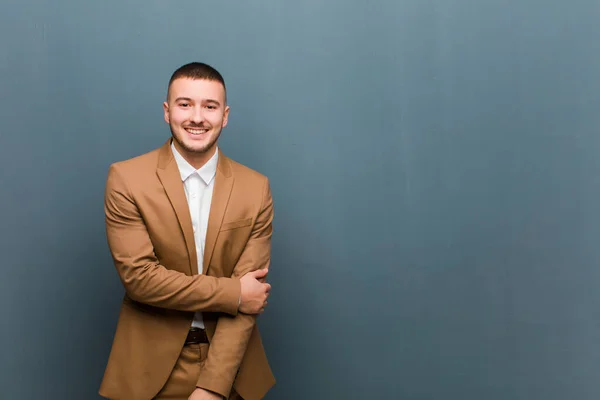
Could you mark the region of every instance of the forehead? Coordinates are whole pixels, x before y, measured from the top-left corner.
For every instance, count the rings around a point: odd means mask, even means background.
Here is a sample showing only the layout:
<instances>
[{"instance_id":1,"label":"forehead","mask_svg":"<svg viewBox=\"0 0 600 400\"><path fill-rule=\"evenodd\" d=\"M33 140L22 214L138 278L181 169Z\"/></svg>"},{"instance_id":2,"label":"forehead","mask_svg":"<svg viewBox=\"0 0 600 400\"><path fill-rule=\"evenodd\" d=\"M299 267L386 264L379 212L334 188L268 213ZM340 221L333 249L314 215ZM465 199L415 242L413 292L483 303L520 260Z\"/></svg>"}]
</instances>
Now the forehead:
<instances>
[{"instance_id":1,"label":"forehead","mask_svg":"<svg viewBox=\"0 0 600 400\"><path fill-rule=\"evenodd\" d=\"M190 98L196 101L209 100L215 100L224 103L225 97L225 90L223 85L217 81L202 79L178 78L172 82L169 88L169 100L174 100L180 97Z\"/></svg>"}]
</instances>

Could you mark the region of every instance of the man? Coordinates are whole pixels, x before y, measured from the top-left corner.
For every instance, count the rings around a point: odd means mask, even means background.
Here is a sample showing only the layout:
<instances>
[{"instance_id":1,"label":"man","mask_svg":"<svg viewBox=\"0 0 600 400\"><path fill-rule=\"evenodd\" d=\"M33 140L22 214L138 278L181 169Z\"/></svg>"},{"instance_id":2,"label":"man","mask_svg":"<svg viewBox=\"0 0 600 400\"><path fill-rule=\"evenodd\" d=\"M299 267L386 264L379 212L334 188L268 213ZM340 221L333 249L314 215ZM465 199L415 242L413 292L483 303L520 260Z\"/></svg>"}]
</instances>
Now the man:
<instances>
[{"instance_id":1,"label":"man","mask_svg":"<svg viewBox=\"0 0 600 400\"><path fill-rule=\"evenodd\" d=\"M115 400L182 399L190 400L233 399L257 400L263 398L274 382L256 324L256 316L263 312L270 289L265 280L270 260L273 208L268 178L227 158L216 145L222 129L227 124L229 111L224 80L218 71L204 63L191 63L181 67L171 76L163 115L173 135L162 147L141 156L111 165L108 174L105 201L107 239L114 262L126 292L123 301L112 349L100 390L102 396Z\"/></svg>"}]
</instances>

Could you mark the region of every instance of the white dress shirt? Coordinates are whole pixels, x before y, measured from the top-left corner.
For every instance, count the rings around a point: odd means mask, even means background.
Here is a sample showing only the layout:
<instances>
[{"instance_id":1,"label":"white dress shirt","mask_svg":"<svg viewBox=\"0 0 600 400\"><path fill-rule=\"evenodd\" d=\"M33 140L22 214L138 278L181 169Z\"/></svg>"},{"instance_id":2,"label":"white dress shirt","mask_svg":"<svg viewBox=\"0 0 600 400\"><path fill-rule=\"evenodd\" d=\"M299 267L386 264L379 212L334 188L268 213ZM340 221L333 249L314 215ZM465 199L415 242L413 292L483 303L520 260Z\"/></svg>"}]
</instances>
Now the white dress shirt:
<instances>
[{"instance_id":1,"label":"white dress shirt","mask_svg":"<svg viewBox=\"0 0 600 400\"><path fill-rule=\"evenodd\" d=\"M197 170L191 165L181 156L172 142L171 148L183 182L190 212L194 235L198 266L198 273L202 275L206 233L214 185L218 159L218 149L210 160ZM196 312L191 326L204 328L203 316L201 312Z\"/></svg>"}]
</instances>

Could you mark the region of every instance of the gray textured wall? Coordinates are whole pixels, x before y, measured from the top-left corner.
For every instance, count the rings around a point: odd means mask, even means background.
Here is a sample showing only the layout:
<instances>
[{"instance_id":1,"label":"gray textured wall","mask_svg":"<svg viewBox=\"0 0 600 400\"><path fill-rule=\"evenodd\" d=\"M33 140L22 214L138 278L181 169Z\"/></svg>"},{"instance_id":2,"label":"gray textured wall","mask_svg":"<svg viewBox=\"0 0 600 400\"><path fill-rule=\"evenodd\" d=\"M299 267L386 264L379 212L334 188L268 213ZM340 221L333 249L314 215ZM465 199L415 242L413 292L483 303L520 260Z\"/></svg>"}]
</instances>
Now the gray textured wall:
<instances>
[{"instance_id":1,"label":"gray textured wall","mask_svg":"<svg viewBox=\"0 0 600 400\"><path fill-rule=\"evenodd\" d=\"M108 164L160 146L169 134L160 110L168 79L174 68L195 59L220 68L228 83L232 113L220 145L228 155L270 176L276 207L271 303L260 324L278 383L268 399L343 399L580 400L600 398L599 380L600 220L600 5L599 1L508 0L295 1L78 1L8 0L0 7L0 248L1 262L0 398L95 399L111 343L122 291L104 239L102 197Z\"/></svg>"}]
</instances>

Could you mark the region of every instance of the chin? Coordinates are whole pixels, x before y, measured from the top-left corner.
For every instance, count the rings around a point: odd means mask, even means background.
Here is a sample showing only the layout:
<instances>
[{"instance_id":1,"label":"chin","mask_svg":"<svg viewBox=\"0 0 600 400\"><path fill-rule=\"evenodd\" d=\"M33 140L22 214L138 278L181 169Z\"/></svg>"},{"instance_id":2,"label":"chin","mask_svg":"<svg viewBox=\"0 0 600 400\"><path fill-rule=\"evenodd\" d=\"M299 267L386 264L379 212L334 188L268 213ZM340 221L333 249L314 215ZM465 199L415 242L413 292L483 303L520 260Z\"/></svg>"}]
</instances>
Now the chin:
<instances>
[{"instance_id":1,"label":"chin","mask_svg":"<svg viewBox=\"0 0 600 400\"><path fill-rule=\"evenodd\" d=\"M196 153L205 153L209 151L214 148L214 143L211 142L207 143L191 143L187 142L185 147L188 151Z\"/></svg>"}]
</instances>

